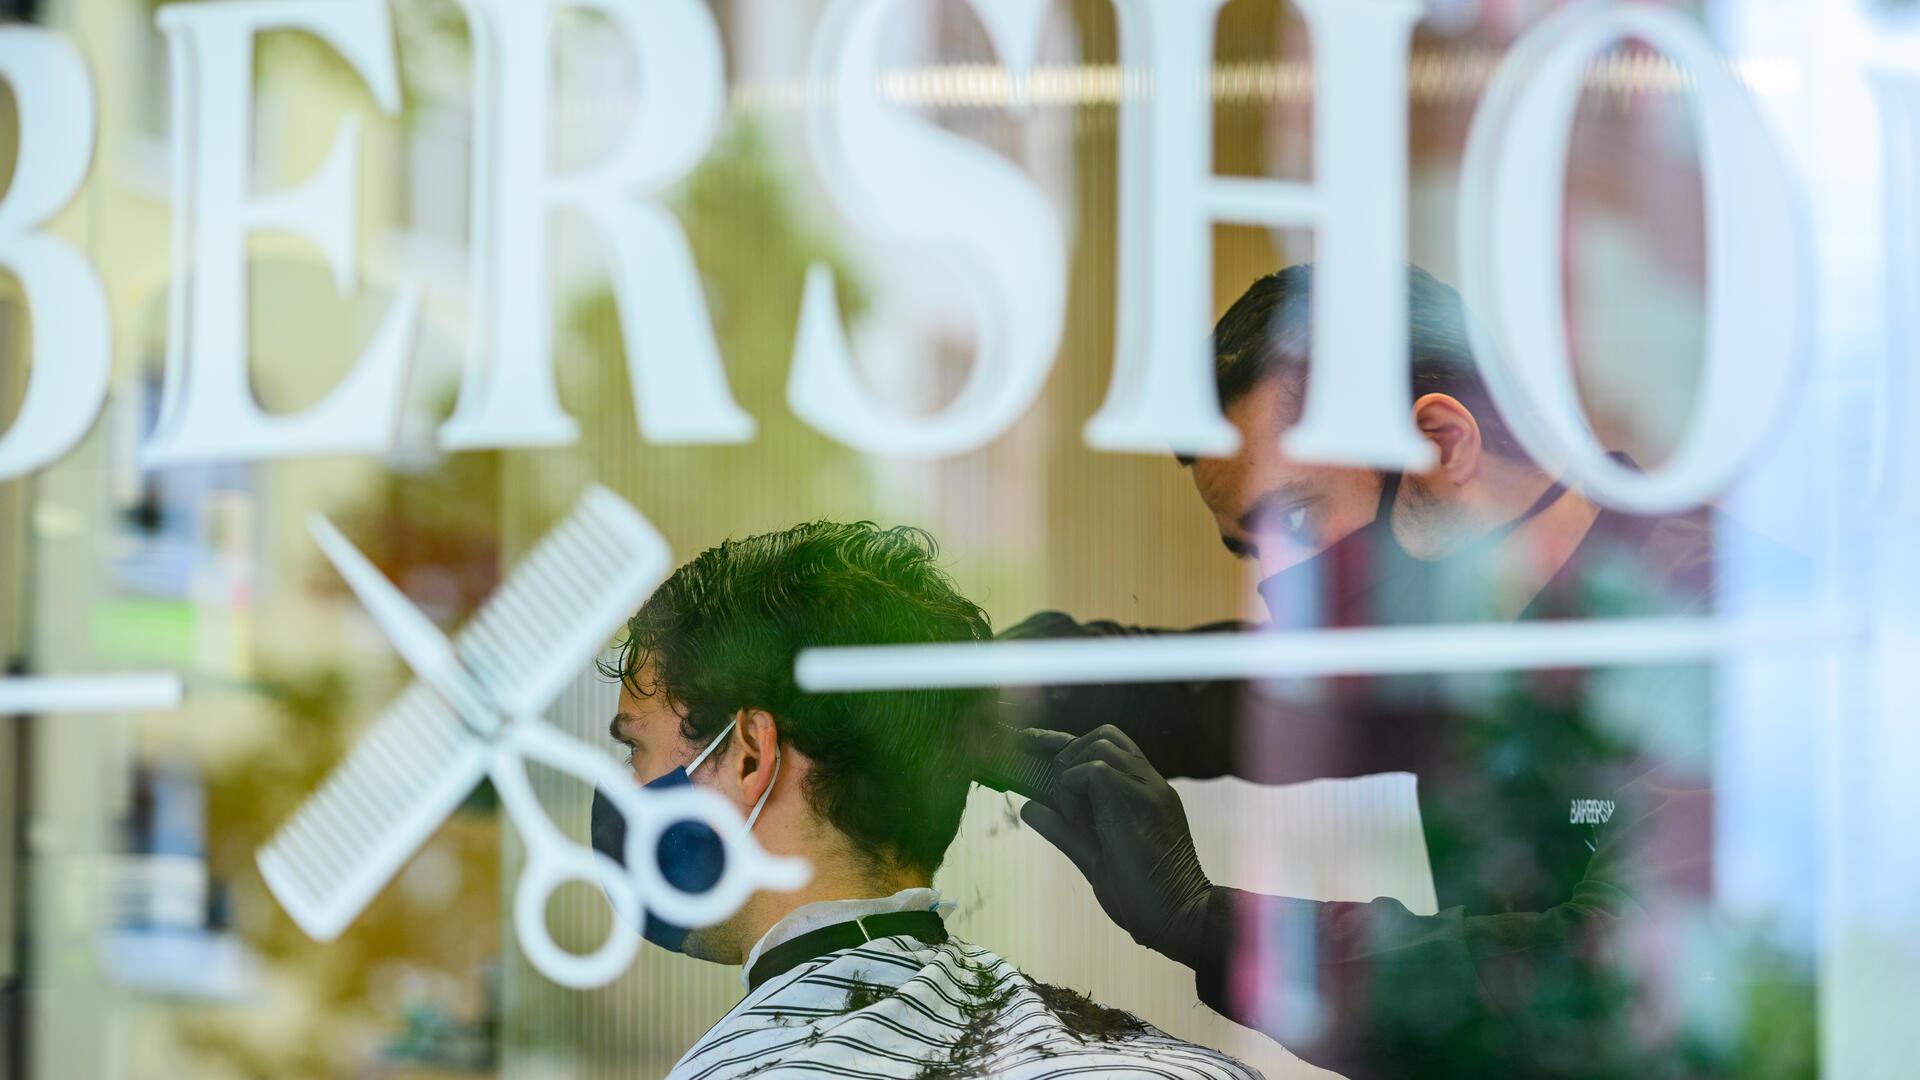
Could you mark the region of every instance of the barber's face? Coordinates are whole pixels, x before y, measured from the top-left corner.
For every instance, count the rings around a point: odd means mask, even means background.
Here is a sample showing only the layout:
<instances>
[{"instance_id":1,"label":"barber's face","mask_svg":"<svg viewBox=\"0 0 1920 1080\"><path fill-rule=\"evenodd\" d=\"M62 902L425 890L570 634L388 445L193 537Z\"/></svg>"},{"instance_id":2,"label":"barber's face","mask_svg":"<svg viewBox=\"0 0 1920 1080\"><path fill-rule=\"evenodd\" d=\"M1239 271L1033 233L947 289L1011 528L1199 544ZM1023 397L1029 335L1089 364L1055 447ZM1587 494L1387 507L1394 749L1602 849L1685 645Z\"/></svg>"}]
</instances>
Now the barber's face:
<instances>
[{"instance_id":1,"label":"barber's face","mask_svg":"<svg viewBox=\"0 0 1920 1080\"><path fill-rule=\"evenodd\" d=\"M1223 543L1237 556L1256 563L1263 578L1295 565L1375 520L1383 480L1373 470L1304 463L1289 459L1280 448L1281 434L1299 418L1300 400L1286 379L1268 377L1224 411L1227 418L1240 432L1241 446L1233 458L1200 458L1191 469L1200 495L1215 518Z\"/></svg>"}]
</instances>

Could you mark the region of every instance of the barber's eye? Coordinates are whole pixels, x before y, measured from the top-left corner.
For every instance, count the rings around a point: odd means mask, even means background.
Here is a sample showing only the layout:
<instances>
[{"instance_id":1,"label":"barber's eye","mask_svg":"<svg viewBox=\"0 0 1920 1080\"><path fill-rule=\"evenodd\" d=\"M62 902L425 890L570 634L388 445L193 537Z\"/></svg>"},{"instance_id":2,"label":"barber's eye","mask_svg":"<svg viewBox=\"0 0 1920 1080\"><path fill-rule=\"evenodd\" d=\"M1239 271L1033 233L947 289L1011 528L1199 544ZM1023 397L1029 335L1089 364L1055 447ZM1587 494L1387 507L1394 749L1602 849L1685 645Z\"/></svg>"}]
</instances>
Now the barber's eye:
<instances>
[{"instance_id":1,"label":"barber's eye","mask_svg":"<svg viewBox=\"0 0 1920 1080\"><path fill-rule=\"evenodd\" d=\"M1287 508L1278 515L1277 530L1291 543L1304 547L1314 546L1316 539L1311 504L1301 503Z\"/></svg>"},{"instance_id":2,"label":"barber's eye","mask_svg":"<svg viewBox=\"0 0 1920 1080\"><path fill-rule=\"evenodd\" d=\"M1270 541L1282 548L1310 549L1317 546L1317 531L1312 502L1308 501L1285 506L1274 506L1266 509L1256 527L1256 533L1265 541Z\"/></svg>"},{"instance_id":3,"label":"barber's eye","mask_svg":"<svg viewBox=\"0 0 1920 1080\"><path fill-rule=\"evenodd\" d=\"M1304 537L1307 528L1309 516L1307 507L1303 504L1292 508L1285 515L1285 528L1296 537Z\"/></svg>"}]
</instances>

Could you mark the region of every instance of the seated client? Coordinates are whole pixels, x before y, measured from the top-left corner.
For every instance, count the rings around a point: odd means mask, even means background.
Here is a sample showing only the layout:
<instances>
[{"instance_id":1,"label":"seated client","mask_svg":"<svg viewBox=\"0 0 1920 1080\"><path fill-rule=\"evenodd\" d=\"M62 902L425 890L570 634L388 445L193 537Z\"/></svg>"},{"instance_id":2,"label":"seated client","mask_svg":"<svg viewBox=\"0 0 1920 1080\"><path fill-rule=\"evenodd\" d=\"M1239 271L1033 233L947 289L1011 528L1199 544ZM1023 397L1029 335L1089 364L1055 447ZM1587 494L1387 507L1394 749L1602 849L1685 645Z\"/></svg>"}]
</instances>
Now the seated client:
<instances>
[{"instance_id":1,"label":"seated client","mask_svg":"<svg viewBox=\"0 0 1920 1080\"><path fill-rule=\"evenodd\" d=\"M957 831L968 794L971 729L985 716L983 692L963 689L805 695L793 683L794 655L806 646L984 641L991 635L986 617L935 565L933 540L920 530L822 522L723 544L678 569L634 617L611 674L622 682L621 704L610 733L627 749L635 782L651 782L676 771L736 804L767 852L806 858L813 877L795 893L759 892L719 925L684 931L649 921L648 939L715 963L741 965L746 996L692 1047L669 1074L674 1079L838 1075L868 1077L1077 1075L1239 1078L1257 1074L1220 1053L1174 1039L1124 1012L1098 1006L1079 993L1034 981L991 952L952 937L943 925L950 909L931 881Z\"/></svg>"}]
</instances>

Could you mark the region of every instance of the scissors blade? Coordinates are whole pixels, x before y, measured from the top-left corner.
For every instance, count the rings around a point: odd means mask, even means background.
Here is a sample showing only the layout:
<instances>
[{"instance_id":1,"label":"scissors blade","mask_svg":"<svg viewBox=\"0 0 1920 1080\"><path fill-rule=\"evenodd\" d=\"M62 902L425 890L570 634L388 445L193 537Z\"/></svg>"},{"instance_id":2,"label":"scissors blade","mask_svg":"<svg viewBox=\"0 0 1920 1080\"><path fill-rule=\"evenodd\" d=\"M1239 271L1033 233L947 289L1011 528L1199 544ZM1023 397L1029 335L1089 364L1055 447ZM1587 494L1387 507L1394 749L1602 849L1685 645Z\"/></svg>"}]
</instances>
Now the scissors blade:
<instances>
[{"instance_id":1,"label":"scissors blade","mask_svg":"<svg viewBox=\"0 0 1920 1080\"><path fill-rule=\"evenodd\" d=\"M485 718L468 715L478 702L470 680L449 639L342 534L324 517L315 513L309 520L309 529L321 549L401 657L418 676L455 706L470 724Z\"/></svg>"}]
</instances>

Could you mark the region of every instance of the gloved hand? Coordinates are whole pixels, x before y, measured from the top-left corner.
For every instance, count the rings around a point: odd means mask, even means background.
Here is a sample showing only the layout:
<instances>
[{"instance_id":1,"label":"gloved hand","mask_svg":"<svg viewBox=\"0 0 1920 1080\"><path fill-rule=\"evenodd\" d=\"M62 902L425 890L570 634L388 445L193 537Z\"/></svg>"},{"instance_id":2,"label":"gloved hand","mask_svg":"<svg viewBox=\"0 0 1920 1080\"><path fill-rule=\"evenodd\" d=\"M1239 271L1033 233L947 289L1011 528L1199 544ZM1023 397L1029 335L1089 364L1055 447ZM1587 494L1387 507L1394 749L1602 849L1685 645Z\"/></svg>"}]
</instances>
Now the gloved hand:
<instances>
[{"instance_id":1,"label":"gloved hand","mask_svg":"<svg viewBox=\"0 0 1920 1080\"><path fill-rule=\"evenodd\" d=\"M1057 805L1053 809L1032 800L1021 808L1021 819L1069 857L1087 878L1105 912L1139 944L1194 967L1204 955L1209 905L1216 891L1199 864L1181 799L1123 731L1106 724L1078 738L1055 732L1027 731L1021 735L1029 751L1053 755L1059 772Z\"/></svg>"}]
</instances>

